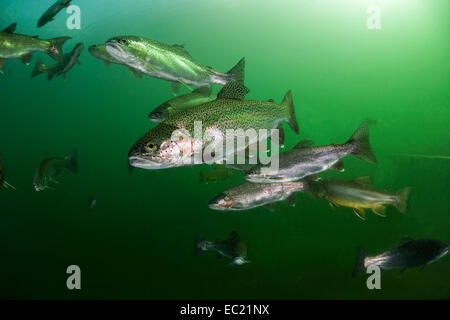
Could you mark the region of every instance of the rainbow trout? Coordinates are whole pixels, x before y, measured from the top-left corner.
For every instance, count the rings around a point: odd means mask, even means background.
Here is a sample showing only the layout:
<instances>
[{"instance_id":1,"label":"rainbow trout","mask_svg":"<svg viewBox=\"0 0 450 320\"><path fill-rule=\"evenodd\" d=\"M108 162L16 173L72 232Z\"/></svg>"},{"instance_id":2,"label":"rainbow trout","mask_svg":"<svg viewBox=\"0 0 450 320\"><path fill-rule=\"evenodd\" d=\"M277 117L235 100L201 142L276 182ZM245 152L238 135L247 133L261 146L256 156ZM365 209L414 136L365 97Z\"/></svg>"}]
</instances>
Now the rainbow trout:
<instances>
[{"instance_id":1,"label":"rainbow trout","mask_svg":"<svg viewBox=\"0 0 450 320\"><path fill-rule=\"evenodd\" d=\"M184 85L190 89L190 85L199 87L214 84L224 85L231 80L233 80L243 83L244 77L245 59L241 59L231 70L226 73L221 73L203 65L198 62L180 45L169 45L153 40L137 36L119 36L111 39L106 42L106 49L111 56L122 63L140 72L156 78L178 83Z\"/></svg>"},{"instance_id":2,"label":"rainbow trout","mask_svg":"<svg viewBox=\"0 0 450 320\"><path fill-rule=\"evenodd\" d=\"M368 256L362 249L358 249L356 262L353 274L354 278L364 272L371 265L379 266L382 271L394 269L399 269L401 274L403 272L408 268L415 267L421 267L421 269L445 256L448 252L448 245L440 241L432 239L426 239L414 240L408 237L403 239L399 247L382 253L375 256Z\"/></svg>"},{"instance_id":3,"label":"rainbow trout","mask_svg":"<svg viewBox=\"0 0 450 320\"><path fill-rule=\"evenodd\" d=\"M244 100L243 97L248 93L248 89L236 81L231 81L219 93L216 100L199 105L177 113L157 125L134 144L128 155L131 166L146 169L159 169L205 163L209 161L205 156L209 150L214 149L213 145L221 149L227 137L226 130L232 129L245 131L251 129L258 133L260 129L270 130L278 127L281 122L287 122L294 131L298 134L298 127L294 112L294 108L291 91L286 94L281 105L270 101L250 100ZM236 152L245 150L249 146L266 138L262 135L258 135L250 139L245 139L245 143L233 148L226 148L225 152L213 156L215 162L220 162ZM201 138L194 131L195 122L202 124L200 130ZM181 131L185 133L184 137L173 134ZM198 149L201 153L198 160Z\"/></svg>"},{"instance_id":4,"label":"rainbow trout","mask_svg":"<svg viewBox=\"0 0 450 320\"><path fill-rule=\"evenodd\" d=\"M47 9L45 13L42 15L38 22L37 27L39 28L43 26L49 22L54 20L54 18L62 9L67 8L69 7L72 0L57 0L51 7Z\"/></svg>"},{"instance_id":5,"label":"rainbow trout","mask_svg":"<svg viewBox=\"0 0 450 320\"><path fill-rule=\"evenodd\" d=\"M73 172L78 172L78 161L77 152L73 151L71 155L64 157L65 158L55 157L45 158L39 165L36 170L33 182L34 187L36 191L42 191L46 189L53 189L53 184L57 184L58 182L56 179L60 176L62 169L66 169Z\"/></svg>"},{"instance_id":6,"label":"rainbow trout","mask_svg":"<svg viewBox=\"0 0 450 320\"><path fill-rule=\"evenodd\" d=\"M31 61L33 52L44 52L57 61L61 61L63 56L62 45L71 37L62 37L46 40L40 39L37 37L33 37L14 33L16 29L16 22L4 30L0 32L0 72L3 72L3 65L6 60L16 58L20 59L23 63L28 65Z\"/></svg>"},{"instance_id":7,"label":"rainbow trout","mask_svg":"<svg viewBox=\"0 0 450 320\"><path fill-rule=\"evenodd\" d=\"M334 144L323 146L313 147L312 141L304 140L299 143L291 150L281 153L279 157L279 169L259 165L250 170L246 174L246 180L253 182L262 183L296 181L308 176L317 174L328 169L332 169L343 170L343 164L340 160L344 157L349 155L353 155L358 158L374 163L377 162L369 143L368 121L365 121L354 133L346 143L338 145Z\"/></svg>"}]
</instances>

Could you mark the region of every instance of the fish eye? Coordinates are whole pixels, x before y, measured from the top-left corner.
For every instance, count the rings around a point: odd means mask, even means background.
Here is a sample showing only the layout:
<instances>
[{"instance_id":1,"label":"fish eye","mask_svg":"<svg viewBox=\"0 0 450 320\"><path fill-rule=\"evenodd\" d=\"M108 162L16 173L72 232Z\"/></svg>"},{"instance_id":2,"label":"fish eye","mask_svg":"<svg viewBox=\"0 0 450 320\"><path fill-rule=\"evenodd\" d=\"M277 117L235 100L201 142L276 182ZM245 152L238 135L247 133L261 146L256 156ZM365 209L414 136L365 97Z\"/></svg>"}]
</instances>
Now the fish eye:
<instances>
[{"instance_id":1,"label":"fish eye","mask_svg":"<svg viewBox=\"0 0 450 320\"><path fill-rule=\"evenodd\" d=\"M118 43L125 45L127 45L127 40L123 39L119 39L118 41L117 39Z\"/></svg>"},{"instance_id":2,"label":"fish eye","mask_svg":"<svg viewBox=\"0 0 450 320\"><path fill-rule=\"evenodd\" d=\"M149 150L153 151L157 149L157 147L156 143L152 142L148 142L146 145L146 148Z\"/></svg>"},{"instance_id":3,"label":"fish eye","mask_svg":"<svg viewBox=\"0 0 450 320\"><path fill-rule=\"evenodd\" d=\"M229 196L225 196L224 199L226 201L230 201L231 200Z\"/></svg>"}]
</instances>

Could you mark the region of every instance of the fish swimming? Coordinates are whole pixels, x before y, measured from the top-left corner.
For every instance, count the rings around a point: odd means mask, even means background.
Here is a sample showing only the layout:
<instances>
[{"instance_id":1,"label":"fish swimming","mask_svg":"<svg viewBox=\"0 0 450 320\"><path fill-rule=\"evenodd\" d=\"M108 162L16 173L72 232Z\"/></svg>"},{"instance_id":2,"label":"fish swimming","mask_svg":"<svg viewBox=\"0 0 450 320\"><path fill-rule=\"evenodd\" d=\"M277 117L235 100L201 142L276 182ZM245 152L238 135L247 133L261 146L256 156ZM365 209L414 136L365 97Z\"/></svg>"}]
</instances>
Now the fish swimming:
<instances>
[{"instance_id":1,"label":"fish swimming","mask_svg":"<svg viewBox=\"0 0 450 320\"><path fill-rule=\"evenodd\" d=\"M95 198L91 196L88 199L88 207L90 208L94 208L96 206L97 202Z\"/></svg>"},{"instance_id":2,"label":"fish swimming","mask_svg":"<svg viewBox=\"0 0 450 320\"><path fill-rule=\"evenodd\" d=\"M246 180L253 182L263 183L295 181L305 177L319 173L328 169L343 169L343 164L339 161L344 157L350 155L372 163L377 162L369 143L368 121L364 121L360 126L346 143L338 145L333 144L325 146L313 147L312 141L304 140L297 144L294 148L279 155L279 168L271 168L259 165L248 171L245 176Z\"/></svg>"},{"instance_id":3,"label":"fish swimming","mask_svg":"<svg viewBox=\"0 0 450 320\"><path fill-rule=\"evenodd\" d=\"M231 232L229 239L212 241L208 241L200 238L196 236L195 239L194 255L198 255L201 251L216 251L220 255L232 259L231 265L240 265L251 262L246 260L247 256L247 248L245 243L240 239L239 235L235 232Z\"/></svg>"},{"instance_id":4,"label":"fish swimming","mask_svg":"<svg viewBox=\"0 0 450 320\"><path fill-rule=\"evenodd\" d=\"M414 240L410 238L404 238L400 246L392 250L387 251L375 256L368 256L362 249L358 249L356 264L353 273L354 278L364 272L371 265L378 265L382 271L394 269L400 269L402 274L407 268L416 267L421 267L421 269L445 256L448 252L448 245L440 241L432 239L426 239Z\"/></svg>"},{"instance_id":5,"label":"fish swimming","mask_svg":"<svg viewBox=\"0 0 450 320\"><path fill-rule=\"evenodd\" d=\"M72 154L63 158L57 157L53 157L44 159L39 165L36 170L33 183L34 187L36 191L42 191L46 189L53 189L52 184L57 184L58 182L56 179L60 176L62 169L68 169L69 171L76 172L78 171L78 159L77 152L73 150Z\"/></svg>"},{"instance_id":6,"label":"fish swimming","mask_svg":"<svg viewBox=\"0 0 450 320\"><path fill-rule=\"evenodd\" d=\"M105 45L91 45L88 49L88 50L91 54L93 56L103 61L107 67L111 64L115 64L122 65L126 67L138 78L142 78L142 73L141 73L134 69L129 67L115 59L106 51L106 49Z\"/></svg>"},{"instance_id":7,"label":"fish swimming","mask_svg":"<svg viewBox=\"0 0 450 320\"><path fill-rule=\"evenodd\" d=\"M137 36L119 36L111 39L106 42L106 49L110 55L119 61L149 76L169 81L184 85L190 89L189 85L199 87L214 84L224 85L232 80L244 83L244 75L245 61L243 57L231 70L226 73L221 73L203 65L198 62L180 45L169 45L153 40ZM176 87L173 92L177 92Z\"/></svg>"},{"instance_id":8,"label":"fish swimming","mask_svg":"<svg viewBox=\"0 0 450 320\"><path fill-rule=\"evenodd\" d=\"M310 182L310 187L309 191L318 198L322 198L329 201L330 205L334 207L342 206L352 208L358 217L365 220L365 209L371 209L376 215L385 216L386 205L394 205L401 213L407 213L408 201L411 188L405 188L395 193L391 193L375 190L371 185L370 177L362 177L351 181L340 180L336 179L326 179Z\"/></svg>"},{"instance_id":9,"label":"fish swimming","mask_svg":"<svg viewBox=\"0 0 450 320\"><path fill-rule=\"evenodd\" d=\"M226 130L232 129L236 130L241 128L244 132L252 128L257 133L261 130L269 130L277 128L283 122L287 122L294 132L298 133L298 127L295 115L291 91L287 92L281 104L268 101L252 100L243 100L244 96L248 93L248 89L235 81L226 84L219 93L216 100L199 105L177 113L160 123L137 141L131 149L128 156L131 166L146 169L159 169L199 164L210 160L203 157L194 163L194 159L198 158L196 153L199 149L204 156L210 148L222 147L227 139ZM248 146L265 139L261 134L250 139L246 139L245 143L234 148L226 148L225 152L218 155L211 153L214 161L219 162L239 151L245 150ZM188 132L190 136L180 137L174 142L172 135L176 130ZM195 122L201 122L201 137L197 138L194 129ZM204 140L205 132L210 134L212 143Z\"/></svg>"},{"instance_id":10,"label":"fish swimming","mask_svg":"<svg viewBox=\"0 0 450 320\"><path fill-rule=\"evenodd\" d=\"M154 122L160 122L167 119L170 116L177 112L185 110L191 107L215 100L218 97L215 95L211 95L211 86L205 86L196 89L190 93L173 98L165 102L152 111L149 115L149 119Z\"/></svg>"},{"instance_id":11,"label":"fish swimming","mask_svg":"<svg viewBox=\"0 0 450 320\"><path fill-rule=\"evenodd\" d=\"M54 18L62 9L67 8L69 7L72 0L57 0L41 17L38 22L37 27L39 28L43 26L49 22L54 20Z\"/></svg>"},{"instance_id":12,"label":"fish swimming","mask_svg":"<svg viewBox=\"0 0 450 320\"><path fill-rule=\"evenodd\" d=\"M40 58L39 58L33 71L31 77L34 77L40 74L44 73L48 73L48 80L51 80L53 77L63 75L66 80L66 75L73 67L76 63L81 64L79 58L83 50L84 46L82 43L78 43L70 53L64 55L63 61L57 64L48 66L45 65Z\"/></svg>"},{"instance_id":13,"label":"fish swimming","mask_svg":"<svg viewBox=\"0 0 450 320\"><path fill-rule=\"evenodd\" d=\"M232 210L236 211L247 210L261 206L266 206L268 209L273 210L273 203L281 201L286 201L294 207L296 199L296 193L305 191L308 186L308 182L304 181L296 181L298 182L274 183L269 184L263 183L254 183L246 182L231 188L225 191L214 198L208 204L211 209L225 211Z\"/></svg>"},{"instance_id":14,"label":"fish swimming","mask_svg":"<svg viewBox=\"0 0 450 320\"><path fill-rule=\"evenodd\" d=\"M226 180L232 175L233 171L233 170L230 169L223 165L219 165L215 164L213 168L205 172L200 172L200 176L199 183L203 182L207 183L211 182L215 182L219 180Z\"/></svg>"},{"instance_id":15,"label":"fish swimming","mask_svg":"<svg viewBox=\"0 0 450 320\"><path fill-rule=\"evenodd\" d=\"M4 161L3 160L3 159L0 154L0 186L2 186L7 189L10 188L16 190L16 188L7 182L5 179L6 166Z\"/></svg>"},{"instance_id":16,"label":"fish swimming","mask_svg":"<svg viewBox=\"0 0 450 320\"><path fill-rule=\"evenodd\" d=\"M62 37L46 40L40 39L37 37L32 37L15 33L16 27L16 22L8 27L4 31L0 31L0 72L3 72L3 65L6 60L16 58L20 59L23 63L28 65L31 61L33 52L44 52L57 61L61 61L63 54L62 45L71 37Z\"/></svg>"}]
</instances>

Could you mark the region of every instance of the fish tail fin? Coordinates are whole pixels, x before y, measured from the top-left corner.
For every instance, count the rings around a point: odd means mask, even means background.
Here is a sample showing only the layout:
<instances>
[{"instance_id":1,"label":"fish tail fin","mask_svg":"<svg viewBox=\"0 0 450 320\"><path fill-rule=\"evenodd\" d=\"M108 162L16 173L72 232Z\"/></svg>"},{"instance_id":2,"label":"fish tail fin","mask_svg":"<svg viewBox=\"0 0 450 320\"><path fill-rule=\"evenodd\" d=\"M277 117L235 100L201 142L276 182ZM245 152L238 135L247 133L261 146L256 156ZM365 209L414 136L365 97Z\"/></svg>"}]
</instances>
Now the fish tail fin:
<instances>
[{"instance_id":1,"label":"fish tail fin","mask_svg":"<svg viewBox=\"0 0 450 320\"><path fill-rule=\"evenodd\" d=\"M231 69L227 72L227 73L232 80L234 80L243 85L244 84L245 76L245 57L244 57Z\"/></svg>"},{"instance_id":2,"label":"fish tail fin","mask_svg":"<svg viewBox=\"0 0 450 320\"><path fill-rule=\"evenodd\" d=\"M2 184L6 189L12 188L10 189L17 190L14 186L10 184L5 180L4 181L3 179Z\"/></svg>"},{"instance_id":3,"label":"fish tail fin","mask_svg":"<svg viewBox=\"0 0 450 320\"><path fill-rule=\"evenodd\" d=\"M411 192L411 188L407 187L397 192L397 196L395 206L400 212L405 214L407 213L409 197Z\"/></svg>"},{"instance_id":4,"label":"fish tail fin","mask_svg":"<svg viewBox=\"0 0 450 320\"><path fill-rule=\"evenodd\" d=\"M202 251L200 247L199 246L200 242L204 241L203 240L202 238L197 235L194 235L194 256L196 256Z\"/></svg>"},{"instance_id":5,"label":"fish tail fin","mask_svg":"<svg viewBox=\"0 0 450 320\"><path fill-rule=\"evenodd\" d=\"M42 58L38 58L38 59L36 63L35 67L32 72L31 77L34 77L45 72L46 70L46 66L41 59Z\"/></svg>"},{"instance_id":6,"label":"fish tail fin","mask_svg":"<svg viewBox=\"0 0 450 320\"><path fill-rule=\"evenodd\" d=\"M47 51L47 54L52 58L57 61L61 61L63 56L63 50L62 48L63 44L68 40L72 38L70 37L58 37L49 40L51 44L50 45Z\"/></svg>"},{"instance_id":7,"label":"fish tail fin","mask_svg":"<svg viewBox=\"0 0 450 320\"><path fill-rule=\"evenodd\" d=\"M355 277L356 277L365 271L364 261L367 256L367 254L360 248L358 248L357 251L356 261L352 276Z\"/></svg>"},{"instance_id":8,"label":"fish tail fin","mask_svg":"<svg viewBox=\"0 0 450 320\"><path fill-rule=\"evenodd\" d=\"M77 150L75 150L68 156L67 157L67 161L68 159L66 166L67 169L73 172L77 172L78 170L78 154Z\"/></svg>"},{"instance_id":9,"label":"fish tail fin","mask_svg":"<svg viewBox=\"0 0 450 320\"><path fill-rule=\"evenodd\" d=\"M297 121L295 115L295 111L291 90L289 90L285 95L281 104L283 106L287 108L288 112L288 123L292 130L297 134L299 133L299 130Z\"/></svg>"},{"instance_id":10,"label":"fish tail fin","mask_svg":"<svg viewBox=\"0 0 450 320\"><path fill-rule=\"evenodd\" d=\"M376 163L376 159L372 149L369 142L369 132L368 125L369 121L366 120L358 127L351 137L347 142L348 143L354 145L356 149L353 154L357 157L361 159L372 163Z\"/></svg>"}]
</instances>

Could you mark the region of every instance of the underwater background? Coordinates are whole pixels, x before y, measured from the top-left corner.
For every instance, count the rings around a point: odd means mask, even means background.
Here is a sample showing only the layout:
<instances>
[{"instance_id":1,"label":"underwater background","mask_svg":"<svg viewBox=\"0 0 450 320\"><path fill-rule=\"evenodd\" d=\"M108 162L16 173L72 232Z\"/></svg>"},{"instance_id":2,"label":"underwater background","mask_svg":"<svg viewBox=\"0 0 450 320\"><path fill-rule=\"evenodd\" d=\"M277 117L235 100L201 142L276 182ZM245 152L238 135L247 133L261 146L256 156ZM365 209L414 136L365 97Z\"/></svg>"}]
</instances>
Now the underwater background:
<instances>
[{"instance_id":1,"label":"underwater background","mask_svg":"<svg viewBox=\"0 0 450 320\"><path fill-rule=\"evenodd\" d=\"M0 297L11 299L392 299L450 299L450 260L448 256L422 269L409 269L400 276L398 271L383 272L381 290L367 290L366 275L356 278L351 277L358 247L375 254L397 246L404 237L431 238L450 243L449 161L450 153L450 25L448 0L408 0L271 1L245 0L159 0L71 1L81 8L81 30L67 30L65 10L46 26L37 30L36 21L54 0L0 0L0 30L17 21L17 33L49 38L68 35L73 38L63 46L67 52L80 41L86 45L80 61L64 78L29 77L38 56L48 63L52 60L43 53L34 54L31 66L25 66L18 60L5 61L5 74L0 75L0 151L7 167L6 178L18 191L0 190ZM99 44L116 35L139 35L170 44L181 43L196 60L219 71L226 72L242 57L246 58L246 85L251 91L246 98L280 102L288 89L292 90L300 135L296 135L286 126L286 150L307 137L319 145L345 142L365 118L379 121L370 127L371 144L379 162L375 165L350 157L345 158L345 172L327 172L322 175L350 179L371 175L375 188L396 191L408 186L413 187L407 216L388 206L386 219L368 212L365 222L347 208L333 209L324 201L298 193L296 207L277 202L274 213L263 207L241 212L222 212L208 209L208 201L222 191L245 180L238 171L227 180L207 184L199 183L200 172L209 170L208 165L160 170L128 170L127 155L132 144L155 124L147 120L149 112L173 96L168 82L148 77L137 79L125 67L113 65L108 68L86 50L90 44ZM79 173L64 172L56 189L36 193L32 184L35 169L46 155L64 156L74 149L79 151ZM194 233L210 240L227 237L234 230L247 243L249 264L231 267L228 260L209 252L194 257ZM66 286L66 267L74 264L81 267L82 289L69 291ZM369 4L381 8L381 30L370 30L366 25ZM94 208L87 207L90 195L98 201Z\"/></svg>"}]
</instances>

